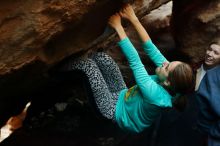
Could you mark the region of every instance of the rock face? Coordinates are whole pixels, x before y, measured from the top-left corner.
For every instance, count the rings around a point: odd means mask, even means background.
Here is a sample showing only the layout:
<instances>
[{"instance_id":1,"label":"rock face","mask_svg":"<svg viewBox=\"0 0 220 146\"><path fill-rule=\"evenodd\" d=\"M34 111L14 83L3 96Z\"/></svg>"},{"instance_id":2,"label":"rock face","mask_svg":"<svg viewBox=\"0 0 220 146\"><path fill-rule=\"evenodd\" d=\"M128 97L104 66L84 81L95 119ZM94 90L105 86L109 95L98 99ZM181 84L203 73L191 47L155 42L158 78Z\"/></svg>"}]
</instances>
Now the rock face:
<instances>
[{"instance_id":1,"label":"rock face","mask_svg":"<svg viewBox=\"0 0 220 146\"><path fill-rule=\"evenodd\" d=\"M189 61L197 64L201 62L204 58L205 49L207 49L212 42L216 39L220 40L220 1L218 0L208 0L210 1L202 0L173 0L173 11L172 20L171 22L174 36L177 47L183 55L184 53L188 60Z\"/></svg>"},{"instance_id":2,"label":"rock face","mask_svg":"<svg viewBox=\"0 0 220 146\"><path fill-rule=\"evenodd\" d=\"M0 71L1 76L14 70L20 69L23 65L29 64L37 60L41 61L47 64L53 64L63 59L63 58L87 48L91 42L95 40L103 33L106 26L107 19L122 6L122 1L107 0L101 1L90 0L84 1L78 0L74 1L70 0L64 1L49 1L45 0L35 1L13 1L1 2L0 29L1 34L0 39L1 46ZM148 9L143 10L139 12L145 13L160 3L148 0L144 2L140 0L137 0L136 4L138 9L141 10L144 6L151 5Z\"/></svg>"},{"instance_id":3,"label":"rock face","mask_svg":"<svg viewBox=\"0 0 220 146\"><path fill-rule=\"evenodd\" d=\"M97 2L95 0L83 1L79 0L73 1L69 0L65 1L53 1L42 0L38 1L13 1L1 2L1 14L0 19L1 25L0 29L1 33L0 39L1 45L1 68L0 73L4 74L13 70L19 69L23 66L32 62L36 59L48 64L51 63L51 64L61 60L66 56L79 51L83 48L85 48L82 44L88 45L84 41L91 41L97 37L102 33L107 17L116 10L120 6L120 2L113 2L109 1ZM67 41L59 41L59 46L62 43L63 47L55 46L59 49L65 48L66 50L57 50L54 47L46 46L48 42L55 38L60 39L62 38ZM77 45L78 50L67 48L66 47ZM77 44L76 39L80 40L83 42ZM68 41L72 41L72 44L67 45ZM57 38L61 33L66 35L61 36ZM94 29L89 31L88 27ZM91 35L86 34L87 30ZM69 28L73 30L66 30Z\"/></svg>"},{"instance_id":4,"label":"rock face","mask_svg":"<svg viewBox=\"0 0 220 146\"><path fill-rule=\"evenodd\" d=\"M0 89L1 93L0 102L0 110L1 124L11 115L17 113L15 109L21 109L34 91L36 91L47 83L50 78L48 72L52 67L65 58L71 55L75 55L77 56L84 53L89 49L97 48L98 43L103 41L108 37L110 33L106 27L107 21L110 15L111 15L120 9L123 3L123 0L104 0L100 1L92 0L81 0L51 1L45 0L33 1L35 0L23 1L16 0L14 1L0 1L0 45ZM159 1L153 0L149 0L145 1L141 0L132 1L132 2L139 17L143 16L151 10L157 7L168 0L163 0Z\"/></svg>"}]
</instances>

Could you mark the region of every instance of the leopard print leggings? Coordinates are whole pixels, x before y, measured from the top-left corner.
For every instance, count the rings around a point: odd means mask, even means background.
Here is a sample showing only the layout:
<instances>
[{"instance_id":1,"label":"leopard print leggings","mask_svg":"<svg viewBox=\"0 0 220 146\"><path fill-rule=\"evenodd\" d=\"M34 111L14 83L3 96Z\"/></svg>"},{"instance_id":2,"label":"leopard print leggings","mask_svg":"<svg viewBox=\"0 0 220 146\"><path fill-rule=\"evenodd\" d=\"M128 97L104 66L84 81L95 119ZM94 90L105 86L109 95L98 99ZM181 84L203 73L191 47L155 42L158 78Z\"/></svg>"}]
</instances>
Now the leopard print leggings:
<instances>
[{"instance_id":1,"label":"leopard print leggings","mask_svg":"<svg viewBox=\"0 0 220 146\"><path fill-rule=\"evenodd\" d=\"M108 119L115 120L115 114L116 102L117 102L120 91L126 88L127 88L120 71L118 66L115 62L110 56L103 52L99 52L92 55L88 58L86 59L70 60L66 69L70 71L75 70L79 70L85 73L88 78L88 79L92 92L95 103L102 116L103 116Z\"/></svg>"}]
</instances>

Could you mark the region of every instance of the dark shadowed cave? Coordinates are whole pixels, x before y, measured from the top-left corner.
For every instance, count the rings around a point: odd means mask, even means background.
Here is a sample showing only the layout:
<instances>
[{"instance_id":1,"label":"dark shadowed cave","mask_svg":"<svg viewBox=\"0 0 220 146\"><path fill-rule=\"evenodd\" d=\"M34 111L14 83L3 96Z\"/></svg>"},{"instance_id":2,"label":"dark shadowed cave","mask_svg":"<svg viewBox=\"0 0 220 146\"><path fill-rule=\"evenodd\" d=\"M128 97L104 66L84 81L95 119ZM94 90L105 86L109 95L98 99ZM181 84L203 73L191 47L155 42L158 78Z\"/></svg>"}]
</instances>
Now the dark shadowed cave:
<instances>
[{"instance_id":1,"label":"dark shadowed cave","mask_svg":"<svg viewBox=\"0 0 220 146\"><path fill-rule=\"evenodd\" d=\"M92 0L80 1L82 0L52 1L43 0L35 1L21 1L17 0L0 2L0 86L1 95L0 98L0 123L2 127L10 117L19 114L23 109L26 103L31 101L31 105L27 111L27 115L22 127L18 129L8 138L1 143L1 145L10 146L14 145L31 146L47 145L78 146L90 145L99 146L120 146L124 145L133 146L200 146L203 142L201 134L196 131L195 124L195 119L198 109L193 95L189 95L189 99L188 104L184 112L180 113L172 109L168 109L162 113L161 117L157 120L151 128L137 135L133 135L120 130L117 125L100 117L96 112L94 108L90 105L87 97L89 93L84 89L87 82L84 75L79 72L75 72L67 74L57 72L57 68L70 57L76 57L97 51L104 51L111 55L119 65L126 82L131 86L134 84L134 79L125 59L116 44L118 40L114 32L106 26L108 17L120 9L124 1L110 0ZM175 60L177 59L185 61L196 67L203 59L205 49L209 44L213 38L219 38L220 23L220 5L218 0L173 0L172 14L166 12L162 7L170 1L168 0L133 0L131 2L138 16L145 27L148 31L153 41L169 60ZM153 75L155 66L146 58L141 50L137 35L129 24L125 22L127 34L138 49L148 71Z\"/></svg>"}]
</instances>

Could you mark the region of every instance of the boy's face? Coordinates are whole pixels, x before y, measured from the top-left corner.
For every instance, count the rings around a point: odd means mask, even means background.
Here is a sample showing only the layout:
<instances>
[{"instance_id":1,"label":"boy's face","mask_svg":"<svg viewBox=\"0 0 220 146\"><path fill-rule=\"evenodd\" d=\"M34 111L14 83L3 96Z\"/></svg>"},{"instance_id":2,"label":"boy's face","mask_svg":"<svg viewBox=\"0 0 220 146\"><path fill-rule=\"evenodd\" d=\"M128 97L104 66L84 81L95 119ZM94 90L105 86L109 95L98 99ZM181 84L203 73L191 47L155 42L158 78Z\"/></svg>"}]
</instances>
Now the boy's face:
<instances>
[{"instance_id":1,"label":"boy's face","mask_svg":"<svg viewBox=\"0 0 220 146\"><path fill-rule=\"evenodd\" d=\"M220 64L220 45L216 44L212 43L214 44L209 45L211 46L206 50L205 61L205 63L206 65L212 67L213 65L213 67L219 64Z\"/></svg>"}]
</instances>

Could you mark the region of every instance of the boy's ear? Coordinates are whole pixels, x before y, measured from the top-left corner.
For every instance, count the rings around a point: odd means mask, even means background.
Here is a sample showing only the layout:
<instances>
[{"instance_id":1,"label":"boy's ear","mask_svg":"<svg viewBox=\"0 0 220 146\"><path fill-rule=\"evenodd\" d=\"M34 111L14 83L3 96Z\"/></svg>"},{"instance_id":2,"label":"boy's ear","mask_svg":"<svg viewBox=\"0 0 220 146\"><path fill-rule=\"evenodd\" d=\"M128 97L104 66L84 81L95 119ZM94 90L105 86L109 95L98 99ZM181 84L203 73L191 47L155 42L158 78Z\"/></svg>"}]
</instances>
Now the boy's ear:
<instances>
[{"instance_id":1,"label":"boy's ear","mask_svg":"<svg viewBox=\"0 0 220 146\"><path fill-rule=\"evenodd\" d=\"M163 82L165 86L169 87L170 86L170 82L167 80L166 80Z\"/></svg>"}]
</instances>

